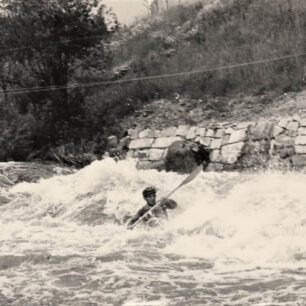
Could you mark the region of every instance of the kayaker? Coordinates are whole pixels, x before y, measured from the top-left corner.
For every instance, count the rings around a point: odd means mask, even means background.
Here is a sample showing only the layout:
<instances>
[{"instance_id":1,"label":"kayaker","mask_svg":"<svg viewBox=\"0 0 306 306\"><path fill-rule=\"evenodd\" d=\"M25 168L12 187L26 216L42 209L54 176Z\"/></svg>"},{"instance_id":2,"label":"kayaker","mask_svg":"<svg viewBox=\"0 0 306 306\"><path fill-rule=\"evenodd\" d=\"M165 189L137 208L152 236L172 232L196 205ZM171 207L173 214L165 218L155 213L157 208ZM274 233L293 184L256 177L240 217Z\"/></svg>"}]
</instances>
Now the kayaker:
<instances>
[{"instance_id":1,"label":"kayaker","mask_svg":"<svg viewBox=\"0 0 306 306\"><path fill-rule=\"evenodd\" d=\"M173 200L165 198L161 199L159 203L156 202L156 189L153 187L146 187L142 193L144 198L147 204L139 210L134 217L130 218L127 224L128 227L133 225L136 221L144 215L151 209L152 210L141 220L150 226L157 226L159 223L159 219L168 219L167 209L174 209L177 207L177 203ZM156 204L156 207L152 209L153 208Z\"/></svg>"}]
</instances>

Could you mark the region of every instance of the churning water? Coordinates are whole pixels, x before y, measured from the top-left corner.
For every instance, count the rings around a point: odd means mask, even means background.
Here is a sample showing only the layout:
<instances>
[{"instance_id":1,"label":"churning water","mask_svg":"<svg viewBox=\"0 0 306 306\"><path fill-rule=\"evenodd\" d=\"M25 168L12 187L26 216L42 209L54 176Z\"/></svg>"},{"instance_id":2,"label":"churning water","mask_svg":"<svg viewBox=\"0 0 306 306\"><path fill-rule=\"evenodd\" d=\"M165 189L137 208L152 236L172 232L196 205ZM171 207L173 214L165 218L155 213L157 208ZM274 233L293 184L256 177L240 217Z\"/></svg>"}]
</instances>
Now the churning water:
<instances>
[{"instance_id":1,"label":"churning water","mask_svg":"<svg viewBox=\"0 0 306 306\"><path fill-rule=\"evenodd\" d=\"M136 170L134 161L116 162L106 158L70 175L59 175L33 183L20 183L14 186L0 186L0 238L0 305L151 305L155 306L190 305L306 305L306 175L302 173L280 173L271 171L254 173L201 173L197 178L177 191L172 197L180 207L170 212L170 220L160 228L148 229L136 226L134 230L127 230L122 221L128 215L132 215L144 204L141 194L142 189L149 184L157 187L159 196L165 195L180 184L186 176L152 170Z\"/></svg>"}]
</instances>

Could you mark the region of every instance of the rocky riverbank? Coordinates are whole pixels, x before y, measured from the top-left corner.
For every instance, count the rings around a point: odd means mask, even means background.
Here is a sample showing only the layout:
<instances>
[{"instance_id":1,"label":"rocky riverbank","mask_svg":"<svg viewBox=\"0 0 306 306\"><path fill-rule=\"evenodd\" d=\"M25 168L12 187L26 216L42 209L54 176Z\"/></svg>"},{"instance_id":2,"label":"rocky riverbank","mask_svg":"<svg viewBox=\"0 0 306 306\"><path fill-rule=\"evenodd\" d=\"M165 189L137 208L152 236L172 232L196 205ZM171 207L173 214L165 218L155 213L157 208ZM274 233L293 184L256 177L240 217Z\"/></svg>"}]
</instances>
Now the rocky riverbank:
<instances>
[{"instance_id":1,"label":"rocky riverbank","mask_svg":"<svg viewBox=\"0 0 306 306\"><path fill-rule=\"evenodd\" d=\"M303 112L298 115L283 117L279 117L263 118L257 121L237 122L204 123L195 126L185 125L173 126L159 130L160 129L147 129L140 131L136 129L130 130L131 140L129 147L128 157L130 157L138 159L138 167L146 169L153 168L164 169L169 149L176 141L191 141L197 144L201 144L209 153L209 163L207 170L219 171L226 170L245 169L256 168L269 165L276 162L287 167L300 168L306 166L306 113Z\"/></svg>"}]
</instances>

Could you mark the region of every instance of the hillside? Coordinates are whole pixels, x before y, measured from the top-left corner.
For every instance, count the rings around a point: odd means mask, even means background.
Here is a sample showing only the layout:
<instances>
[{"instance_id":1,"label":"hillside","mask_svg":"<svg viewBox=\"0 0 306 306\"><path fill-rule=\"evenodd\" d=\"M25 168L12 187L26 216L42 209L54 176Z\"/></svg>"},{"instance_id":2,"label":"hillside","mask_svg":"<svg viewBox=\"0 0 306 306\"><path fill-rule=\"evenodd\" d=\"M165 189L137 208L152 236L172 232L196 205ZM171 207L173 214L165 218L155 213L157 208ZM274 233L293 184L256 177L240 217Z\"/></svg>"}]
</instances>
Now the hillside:
<instances>
[{"instance_id":1,"label":"hillside","mask_svg":"<svg viewBox=\"0 0 306 306\"><path fill-rule=\"evenodd\" d=\"M187 5L178 6L154 17L144 19L122 32L116 50L115 64L124 68L123 80L133 78L145 78L160 75L170 75L172 76L121 84L118 90L117 102L114 111L124 105L126 109L119 114L124 118L121 122L124 129L135 125L145 127L151 125L164 126L177 123L198 123L204 120L248 120L255 117L292 113L304 107L302 102L304 97L306 60L306 2L299 0L271 0L256 0L221 1L201 1Z\"/></svg>"},{"instance_id":2,"label":"hillside","mask_svg":"<svg viewBox=\"0 0 306 306\"><path fill-rule=\"evenodd\" d=\"M246 96L242 94L231 97L220 97L212 98L204 104L201 99L197 100L188 98L171 99L164 99L152 101L134 113L124 118L120 125L126 130L133 128L137 128L141 130L147 128L158 129L170 126L183 124L192 125L199 125L210 122L223 122L227 121L231 122L248 121L255 121L261 118L270 118L292 116L296 114L306 113L306 90L298 92L290 92L277 96L275 92L268 93L260 96ZM220 103L226 106L221 110L217 107Z\"/></svg>"}]
</instances>

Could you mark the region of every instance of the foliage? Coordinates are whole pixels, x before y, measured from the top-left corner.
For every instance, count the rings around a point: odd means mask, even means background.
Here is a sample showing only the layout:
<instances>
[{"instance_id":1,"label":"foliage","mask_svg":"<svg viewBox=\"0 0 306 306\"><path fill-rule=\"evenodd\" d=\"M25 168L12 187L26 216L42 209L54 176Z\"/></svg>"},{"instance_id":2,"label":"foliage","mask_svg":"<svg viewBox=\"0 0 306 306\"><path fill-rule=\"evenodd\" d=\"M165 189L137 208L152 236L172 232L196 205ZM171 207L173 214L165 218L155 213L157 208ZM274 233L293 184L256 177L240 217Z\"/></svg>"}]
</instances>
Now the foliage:
<instances>
[{"instance_id":1,"label":"foliage","mask_svg":"<svg viewBox=\"0 0 306 306\"><path fill-rule=\"evenodd\" d=\"M142 32L131 37L126 44L127 50L118 54L117 60L126 61L125 55L134 58L134 69L128 77L136 77L202 70L212 70L206 72L202 72L166 78L162 80L150 81L151 85L150 93L156 91L161 95L173 96L175 92L183 93L195 98L205 95L220 96L230 95L239 92L250 94L261 94L265 91L275 90L279 91L298 90L303 86L304 67L306 63L306 56L247 65L234 68L226 68L214 70L214 68L223 67L297 54L306 53L306 1L296 0L283 1L275 0L235 0L227 1L223 0L223 4L213 9L206 9L204 1L187 6L182 5L168 10L164 14L163 18L148 20L150 25ZM143 95L151 95L144 91Z\"/></svg>"},{"instance_id":2,"label":"foliage","mask_svg":"<svg viewBox=\"0 0 306 306\"><path fill-rule=\"evenodd\" d=\"M36 132L32 133L32 144L26 143L33 150L38 150L51 145L60 145L70 140L82 137L85 116L83 105L85 91L69 89L79 76L83 76L92 67L101 71L111 64L108 45L112 34L116 31L118 26L116 18L97 0L52 0L48 1L30 0L3 0L0 27L2 38L0 45L1 52L0 63L0 76L4 98L2 102L2 108L9 112L13 110L17 116L33 116ZM8 96L5 93L19 88L20 93ZM12 130L19 127L10 125ZM28 90L22 88L34 88L34 90ZM8 104L12 105L10 110Z\"/></svg>"}]
</instances>

